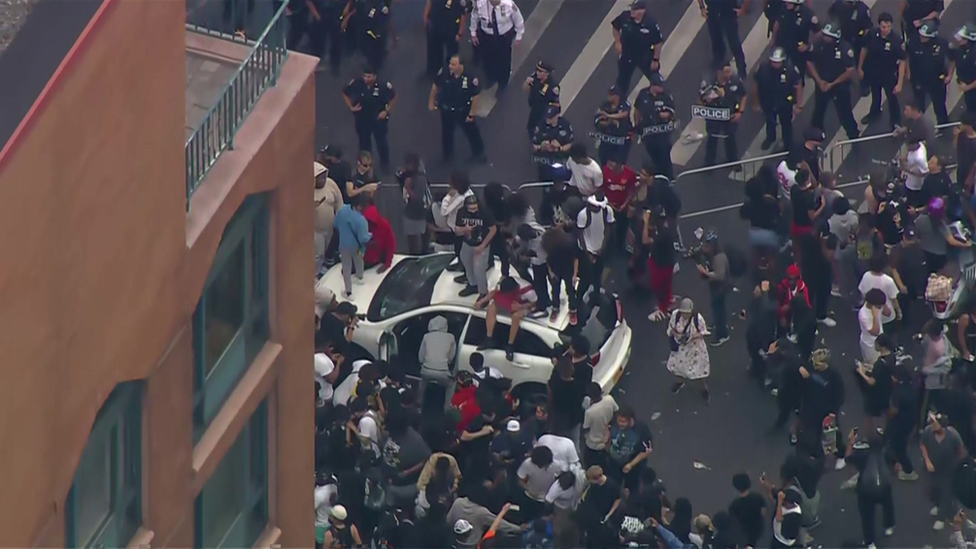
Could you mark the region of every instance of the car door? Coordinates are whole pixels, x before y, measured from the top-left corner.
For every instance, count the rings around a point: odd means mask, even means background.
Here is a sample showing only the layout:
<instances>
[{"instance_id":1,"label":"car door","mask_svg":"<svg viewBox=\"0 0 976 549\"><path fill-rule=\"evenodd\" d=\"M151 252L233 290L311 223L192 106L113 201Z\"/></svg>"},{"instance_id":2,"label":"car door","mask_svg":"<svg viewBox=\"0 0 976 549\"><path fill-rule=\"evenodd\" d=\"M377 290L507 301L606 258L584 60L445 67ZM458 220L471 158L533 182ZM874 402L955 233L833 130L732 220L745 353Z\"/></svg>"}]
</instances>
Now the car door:
<instances>
[{"instance_id":1,"label":"car door","mask_svg":"<svg viewBox=\"0 0 976 549\"><path fill-rule=\"evenodd\" d=\"M428 332L428 325L433 318L440 316L447 320L448 331L454 338L456 343L460 342L469 317L467 313L455 310L428 310L420 310L414 314L398 320L386 331L380 336L380 359L402 368L407 376L420 378L419 348L424 337ZM452 368L456 369L458 353L456 353Z\"/></svg>"},{"instance_id":2,"label":"car door","mask_svg":"<svg viewBox=\"0 0 976 549\"><path fill-rule=\"evenodd\" d=\"M546 384L552 372L551 358L553 350L535 330L535 326L527 322L523 322L517 335L514 346L514 356L512 361L506 360L504 346L508 342L511 326L510 319L499 314L489 348L478 351L477 347L488 338L484 311L475 311L470 317L460 352L460 368L470 370L469 362L471 354L479 352L484 355L486 365L497 370L504 376L512 380L513 386L529 382Z\"/></svg>"}]
</instances>

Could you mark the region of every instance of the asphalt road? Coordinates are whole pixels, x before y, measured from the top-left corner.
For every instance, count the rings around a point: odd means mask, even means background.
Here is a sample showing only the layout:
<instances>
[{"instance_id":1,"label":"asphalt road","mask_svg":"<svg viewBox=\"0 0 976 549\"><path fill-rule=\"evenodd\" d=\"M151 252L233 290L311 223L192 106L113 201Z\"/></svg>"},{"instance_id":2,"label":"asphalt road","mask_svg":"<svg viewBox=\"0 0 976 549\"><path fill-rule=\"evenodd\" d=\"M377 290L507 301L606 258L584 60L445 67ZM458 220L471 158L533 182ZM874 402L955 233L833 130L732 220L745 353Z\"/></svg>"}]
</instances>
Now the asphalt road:
<instances>
[{"instance_id":1,"label":"asphalt road","mask_svg":"<svg viewBox=\"0 0 976 549\"><path fill-rule=\"evenodd\" d=\"M731 342L710 350L712 401L706 405L694 390L672 395L668 389L674 380L664 367L669 350L663 326L646 320L652 305L649 298L626 288L629 284L612 273L609 286L624 294L625 313L636 334L629 370L616 390L619 400L633 406L655 433L655 452L650 461L667 484L672 498L688 496L697 512L713 513L725 508L735 495L730 478L739 471L750 472L755 484L763 471L774 479L784 458L791 450L784 433L768 434L776 413L774 400L747 377L748 360L742 335L746 324L733 313ZM592 116L616 75L616 60L607 37L606 20L628 4L609 0L519 0L519 5L531 29L545 28L544 32L528 31L521 47L530 48L528 52L516 50L513 83L523 81L540 58L552 63L563 86L564 112L579 136L591 128ZM394 164L410 149L426 159L433 181L445 181L448 169L438 166L440 139L438 117L425 109L431 83L422 77L425 42L422 26L423 1L405 0L394 4L399 42L379 76L392 82L401 98L390 124L390 138ZM656 0L648 12L658 19L667 40L664 52L669 87L681 113L689 113L710 56L710 42L696 8L687 0ZM524 122L528 111L524 95L513 85L479 124L485 138L489 165L469 167L473 182L499 181L514 189L537 178L529 158ZM725 242L747 243L746 225L738 218L737 205L742 200L742 184L724 171L682 177L676 184L683 203L682 233L688 238L697 227L714 227ZM339 78L326 71L317 73L317 143L338 143L351 158L357 146L351 115L341 101L341 86L359 73L361 57L345 60ZM896 536L879 541L879 547L946 546L949 534L933 532L924 493L924 478L895 486ZM814 532L814 545L833 547L861 537L854 493L839 491L839 485L854 472L828 473L821 482L823 525ZM853 379L853 359L858 354L856 321L849 305L836 299L832 306L839 326L822 331L818 337L832 350L835 366L847 372L848 396L841 422L849 426L861 421L861 401ZM848 197L862 197L864 185L855 182L878 168L873 162L891 159L897 147L890 139L857 146L844 160L837 171ZM748 60L765 59L765 20L755 8L739 22ZM709 318L707 289L690 263L683 263L683 270L676 278L676 293L692 297ZM749 112L738 130L740 149L748 159L761 156L762 118ZM677 172L702 166L704 146L700 143L673 149ZM966 0L947 1L945 32L955 32L955 21L967 21L973 10ZM379 206L398 227L399 192L390 178L391 187L378 193ZM832 111L828 112L825 132L832 143L845 138ZM897 15L900 0L870 1L874 17L886 10ZM744 308L752 288L744 287L730 297L729 312ZM887 113L881 120L862 130L862 136L887 132ZM798 131L809 123L813 101L807 102L795 125ZM825 16L829 0L808 0L816 12ZM645 153L635 145L629 162L639 166ZM856 107L857 119L867 113L869 99ZM935 148L941 153L951 151L951 141L944 140ZM468 147L459 134L458 156L464 158ZM950 101L959 111L958 94L950 94ZM694 460L705 464L708 469L694 469Z\"/></svg>"}]
</instances>

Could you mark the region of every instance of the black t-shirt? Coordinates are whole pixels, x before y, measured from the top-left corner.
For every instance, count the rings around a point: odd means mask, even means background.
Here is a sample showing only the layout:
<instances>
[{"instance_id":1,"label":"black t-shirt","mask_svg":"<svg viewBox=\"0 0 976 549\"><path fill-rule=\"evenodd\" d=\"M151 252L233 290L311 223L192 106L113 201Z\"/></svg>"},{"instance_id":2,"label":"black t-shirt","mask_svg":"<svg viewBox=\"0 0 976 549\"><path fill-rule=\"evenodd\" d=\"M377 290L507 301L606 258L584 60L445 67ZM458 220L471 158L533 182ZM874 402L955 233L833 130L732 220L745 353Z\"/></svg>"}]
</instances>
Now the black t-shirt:
<instances>
[{"instance_id":1,"label":"black t-shirt","mask_svg":"<svg viewBox=\"0 0 976 549\"><path fill-rule=\"evenodd\" d=\"M939 197L944 197L949 194L952 183L947 172L943 171L938 173L931 173L924 178L921 192L923 204L911 204L916 207L927 205L932 198Z\"/></svg>"},{"instance_id":2,"label":"black t-shirt","mask_svg":"<svg viewBox=\"0 0 976 549\"><path fill-rule=\"evenodd\" d=\"M568 279L572 276L575 262L577 257L577 247L572 240L567 240L565 245L549 251L547 259L547 263L552 270L558 277Z\"/></svg>"},{"instance_id":3,"label":"black t-shirt","mask_svg":"<svg viewBox=\"0 0 976 549\"><path fill-rule=\"evenodd\" d=\"M763 195L761 200L754 200L748 197L740 208L740 217L749 221L751 227L759 229L773 230L774 232L779 227L780 217L780 206L776 198L768 195Z\"/></svg>"},{"instance_id":4,"label":"black t-shirt","mask_svg":"<svg viewBox=\"0 0 976 549\"><path fill-rule=\"evenodd\" d=\"M591 484L586 491L585 496L582 502L588 512L585 513L594 520L602 520L610 510L614 503L620 496L620 486L612 478L607 478L604 484Z\"/></svg>"},{"instance_id":5,"label":"black t-shirt","mask_svg":"<svg viewBox=\"0 0 976 549\"><path fill-rule=\"evenodd\" d=\"M804 227L808 227L812 225L812 221L808 212L815 209L815 197L812 189L803 189L798 185L794 185L790 191L790 199L793 210L793 221L797 226Z\"/></svg>"},{"instance_id":6,"label":"black t-shirt","mask_svg":"<svg viewBox=\"0 0 976 549\"><path fill-rule=\"evenodd\" d=\"M353 188L359 189L371 183L378 183L378 179L373 175L372 170L369 171L365 174L360 173L357 168L349 181L353 184ZM348 203L347 189L343 185L342 191L345 199Z\"/></svg>"},{"instance_id":7,"label":"black t-shirt","mask_svg":"<svg viewBox=\"0 0 976 549\"><path fill-rule=\"evenodd\" d=\"M903 239L904 223L908 216L907 205L902 202L888 201L879 213L877 217L877 225L880 233L885 244L891 246L898 245Z\"/></svg>"},{"instance_id":8,"label":"black t-shirt","mask_svg":"<svg viewBox=\"0 0 976 549\"><path fill-rule=\"evenodd\" d=\"M474 212L469 211L466 207L462 207L457 213L456 224L459 227L473 227L471 234L462 236L464 243L475 247L481 245L487 236L490 229L495 223L495 219L489 209L479 207L478 211Z\"/></svg>"},{"instance_id":9,"label":"black t-shirt","mask_svg":"<svg viewBox=\"0 0 976 549\"><path fill-rule=\"evenodd\" d=\"M927 284L928 272L925 254L918 243L906 246L904 242L892 248L891 257L891 262L905 285L916 295L921 295Z\"/></svg>"},{"instance_id":10,"label":"black t-shirt","mask_svg":"<svg viewBox=\"0 0 976 549\"><path fill-rule=\"evenodd\" d=\"M895 414L889 419L889 430L897 429L903 432L910 430L918 419L917 411L916 396L915 390L909 382L899 382L894 385L891 396L891 405L895 410Z\"/></svg>"},{"instance_id":11,"label":"black t-shirt","mask_svg":"<svg viewBox=\"0 0 976 549\"><path fill-rule=\"evenodd\" d=\"M649 517L653 517L660 522L662 517L663 505L662 496L666 495L666 488L660 480L656 480L652 486L647 487L641 486L640 490L632 492L627 503L627 510L630 515L636 516L645 522Z\"/></svg>"},{"instance_id":12,"label":"black t-shirt","mask_svg":"<svg viewBox=\"0 0 976 549\"><path fill-rule=\"evenodd\" d=\"M784 514L783 517L781 527L781 536L785 539L798 539L802 525L802 515L799 513L791 513L789 514Z\"/></svg>"},{"instance_id":13,"label":"black t-shirt","mask_svg":"<svg viewBox=\"0 0 976 549\"><path fill-rule=\"evenodd\" d=\"M976 136L971 138L964 134L959 134L956 146L957 170L957 184L963 185L968 178L971 171L976 160Z\"/></svg>"},{"instance_id":14,"label":"black t-shirt","mask_svg":"<svg viewBox=\"0 0 976 549\"><path fill-rule=\"evenodd\" d=\"M674 247L676 239L673 229L669 227L663 227L658 230L654 236L654 241L651 247L651 256L655 264L660 267L664 267L673 266L676 261L676 253Z\"/></svg>"},{"instance_id":15,"label":"black t-shirt","mask_svg":"<svg viewBox=\"0 0 976 549\"><path fill-rule=\"evenodd\" d=\"M465 476L474 479L479 479L485 477L488 472L490 452L489 451L492 436L488 435L461 443L466 457L467 466L468 470L465 470ZM486 426L490 424L481 414L469 423L465 430L468 433L477 433Z\"/></svg>"},{"instance_id":16,"label":"black t-shirt","mask_svg":"<svg viewBox=\"0 0 976 549\"><path fill-rule=\"evenodd\" d=\"M552 394L552 413L556 422L561 423L563 428L569 428L582 422L583 416L582 402L585 395L584 388L579 379L563 380L554 369L549 382L549 387Z\"/></svg>"},{"instance_id":17,"label":"black t-shirt","mask_svg":"<svg viewBox=\"0 0 976 549\"><path fill-rule=\"evenodd\" d=\"M763 510L766 506L765 498L761 495L755 492L751 492L746 495L735 499L729 506L728 511L732 518L737 521L741 529L749 535L751 540L757 539L764 529L765 525Z\"/></svg>"},{"instance_id":18,"label":"black t-shirt","mask_svg":"<svg viewBox=\"0 0 976 549\"><path fill-rule=\"evenodd\" d=\"M340 319L332 313L325 313L321 320L319 327L319 336L321 340L333 346L335 350L341 353L345 353L347 342L345 334L346 328L346 324Z\"/></svg>"}]
</instances>

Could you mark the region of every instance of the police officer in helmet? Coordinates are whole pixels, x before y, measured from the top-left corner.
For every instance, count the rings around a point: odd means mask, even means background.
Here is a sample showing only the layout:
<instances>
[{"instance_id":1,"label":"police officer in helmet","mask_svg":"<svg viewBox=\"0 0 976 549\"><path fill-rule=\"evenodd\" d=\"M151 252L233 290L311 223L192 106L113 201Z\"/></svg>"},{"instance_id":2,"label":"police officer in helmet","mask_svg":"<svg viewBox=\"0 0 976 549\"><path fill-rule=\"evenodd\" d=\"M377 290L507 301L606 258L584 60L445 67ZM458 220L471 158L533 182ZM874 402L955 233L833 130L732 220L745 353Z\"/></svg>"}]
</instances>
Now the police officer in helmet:
<instances>
[{"instance_id":1,"label":"police officer in helmet","mask_svg":"<svg viewBox=\"0 0 976 549\"><path fill-rule=\"evenodd\" d=\"M976 112L976 26L967 23L955 34L955 42L952 53L958 84L962 92L967 112Z\"/></svg>"},{"instance_id":2,"label":"police officer in helmet","mask_svg":"<svg viewBox=\"0 0 976 549\"><path fill-rule=\"evenodd\" d=\"M553 68L549 63L540 60L537 64L533 75L527 77L523 84L523 88L528 94L529 115L526 126L529 137L533 136L536 127L541 123L546 110L551 105L559 105L559 87L552 74Z\"/></svg>"},{"instance_id":3,"label":"police officer in helmet","mask_svg":"<svg viewBox=\"0 0 976 549\"><path fill-rule=\"evenodd\" d=\"M455 55L451 59L448 67L441 69L431 89L428 104L429 111L440 110L442 137L442 151L445 163L449 163L453 160L454 148L454 130L459 125L469 142L472 153L471 162L482 163L486 161L483 141L474 116L480 91L479 79L468 75L459 56Z\"/></svg>"},{"instance_id":4,"label":"police officer in helmet","mask_svg":"<svg viewBox=\"0 0 976 549\"><path fill-rule=\"evenodd\" d=\"M949 123L946 103L947 89L951 71L950 49L945 39L938 36L938 23L934 21L925 21L919 29L919 39L908 43L908 73L913 90L913 96L918 109L924 113L930 96L938 125Z\"/></svg>"},{"instance_id":5,"label":"police officer in helmet","mask_svg":"<svg viewBox=\"0 0 976 549\"><path fill-rule=\"evenodd\" d=\"M608 160L613 159L625 163L630 150L631 118L631 105L626 99L621 97L621 91L616 85L612 85L608 91L608 99L602 103L595 116L594 120L595 130L592 135L598 142L598 159L601 166L606 165Z\"/></svg>"},{"instance_id":6,"label":"police officer in helmet","mask_svg":"<svg viewBox=\"0 0 976 549\"><path fill-rule=\"evenodd\" d=\"M883 89L887 99L892 129L901 124L901 110L898 96L902 88L906 67L904 60L906 56L903 38L893 30L893 17L885 11L878 16L878 27L869 32L864 42L864 47L861 51L858 66L859 79L870 86L872 100L870 112L861 120L862 124L869 125L881 116L881 93Z\"/></svg>"},{"instance_id":7,"label":"police officer in helmet","mask_svg":"<svg viewBox=\"0 0 976 549\"><path fill-rule=\"evenodd\" d=\"M800 72L805 77L806 65L811 49L811 36L820 31L820 22L811 9L801 0L782 0L783 7L773 28L773 44L784 49L788 58Z\"/></svg>"},{"instance_id":8,"label":"police officer in helmet","mask_svg":"<svg viewBox=\"0 0 976 549\"><path fill-rule=\"evenodd\" d=\"M798 71L788 60L783 48L778 47L773 49L767 62L762 64L754 76L755 84L753 93L755 110L762 110L766 120L766 136L761 145L763 151L769 150L776 141L777 120L782 128L782 142L785 150L791 150L793 134L792 122L799 109L803 95L803 82Z\"/></svg>"},{"instance_id":9,"label":"police officer in helmet","mask_svg":"<svg viewBox=\"0 0 976 549\"><path fill-rule=\"evenodd\" d=\"M852 113L851 83L855 70L855 62L853 48L841 39L840 25L834 23L828 23L822 28L823 42L815 48L806 67L816 84L815 97L815 106L811 123L814 127L823 128L828 103L833 103L839 119L849 138L854 140L859 135L857 123Z\"/></svg>"},{"instance_id":10,"label":"police officer in helmet","mask_svg":"<svg viewBox=\"0 0 976 549\"><path fill-rule=\"evenodd\" d=\"M673 164L671 160L672 134L677 128L675 104L673 96L665 90L665 80L659 72L649 77L649 85L638 93L633 110L633 123L640 141L643 145L655 168L655 172L666 176L670 179L674 178Z\"/></svg>"},{"instance_id":11,"label":"police officer in helmet","mask_svg":"<svg viewBox=\"0 0 976 549\"><path fill-rule=\"evenodd\" d=\"M926 21L933 21L938 22L945 8L945 4L944 0L903 0L901 11L902 28L905 38L909 42L915 42L919 37L919 30Z\"/></svg>"}]
</instances>

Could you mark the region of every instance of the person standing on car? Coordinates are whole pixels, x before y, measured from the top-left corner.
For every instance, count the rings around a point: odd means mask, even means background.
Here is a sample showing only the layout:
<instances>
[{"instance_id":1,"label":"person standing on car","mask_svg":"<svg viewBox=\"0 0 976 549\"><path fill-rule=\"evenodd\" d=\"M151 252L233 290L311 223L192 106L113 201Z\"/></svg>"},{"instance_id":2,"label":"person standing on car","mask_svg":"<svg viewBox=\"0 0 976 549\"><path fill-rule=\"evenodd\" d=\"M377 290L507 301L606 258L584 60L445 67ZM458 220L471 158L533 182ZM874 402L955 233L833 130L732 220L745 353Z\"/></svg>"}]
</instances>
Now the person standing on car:
<instances>
[{"instance_id":1,"label":"person standing on car","mask_svg":"<svg viewBox=\"0 0 976 549\"><path fill-rule=\"evenodd\" d=\"M412 255L421 255L428 252L429 244L429 237L427 231L427 217L433 200L430 190L425 166L416 153L408 153L405 157L403 168L397 171L396 178L402 190L404 203L403 224L403 231L407 239L408 252Z\"/></svg>"},{"instance_id":2,"label":"person standing on car","mask_svg":"<svg viewBox=\"0 0 976 549\"><path fill-rule=\"evenodd\" d=\"M564 288L567 296L570 320L571 325L575 325L577 320L577 292L575 286L575 282L578 277L579 265L580 261L576 245L569 233L558 227L547 229L542 238L542 246L547 258L547 268L550 280L552 310L550 316L550 322L556 322L561 308L561 294Z\"/></svg>"},{"instance_id":3,"label":"person standing on car","mask_svg":"<svg viewBox=\"0 0 976 549\"><path fill-rule=\"evenodd\" d=\"M339 251L342 268L345 297L349 300L352 296L352 278L354 267L357 283L362 284L365 270L363 256L366 246L372 237L368 229L368 223L363 213L368 204L367 196L357 196L350 199L351 203L343 206L336 215L335 228L339 235Z\"/></svg>"},{"instance_id":4,"label":"person standing on car","mask_svg":"<svg viewBox=\"0 0 976 549\"><path fill-rule=\"evenodd\" d=\"M497 228L489 210L481 208L477 197L473 194L464 197L464 207L458 211L455 228L455 232L462 237L462 246L460 252L461 263L463 264L466 287L459 292L459 297L467 297L477 294L480 299L488 295L487 271L489 255L488 248L492 240L496 236Z\"/></svg>"}]
</instances>

